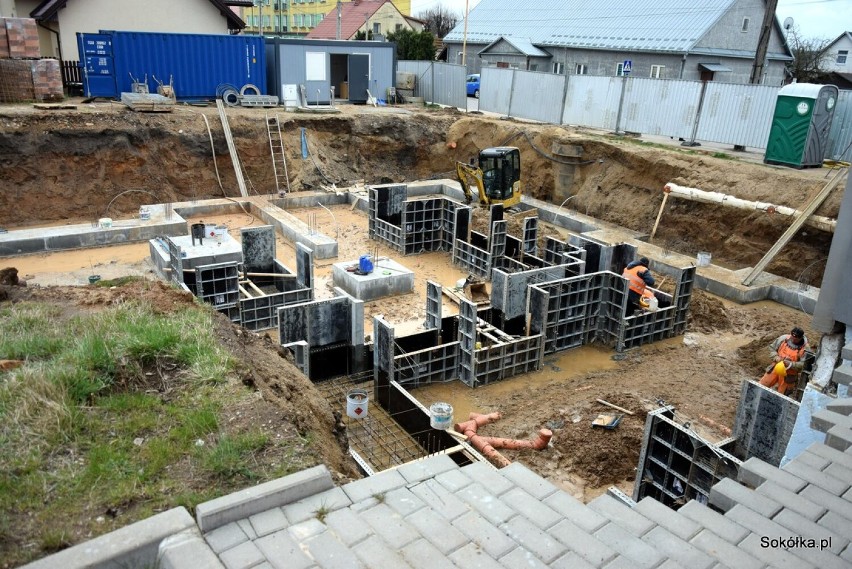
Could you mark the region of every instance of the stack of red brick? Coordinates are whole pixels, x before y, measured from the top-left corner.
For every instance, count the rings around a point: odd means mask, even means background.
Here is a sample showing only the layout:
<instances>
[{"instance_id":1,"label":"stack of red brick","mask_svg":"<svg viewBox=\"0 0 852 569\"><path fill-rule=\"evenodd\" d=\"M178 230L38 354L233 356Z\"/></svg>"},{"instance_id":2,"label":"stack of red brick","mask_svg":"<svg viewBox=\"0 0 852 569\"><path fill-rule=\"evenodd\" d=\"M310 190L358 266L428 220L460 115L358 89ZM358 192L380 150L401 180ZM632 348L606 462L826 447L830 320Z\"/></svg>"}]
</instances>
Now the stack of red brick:
<instances>
[{"instance_id":1,"label":"stack of red brick","mask_svg":"<svg viewBox=\"0 0 852 569\"><path fill-rule=\"evenodd\" d=\"M28 18L0 18L0 102L17 102L30 100L47 101L64 99L61 70L57 59L40 59L39 37L35 20Z\"/></svg>"}]
</instances>

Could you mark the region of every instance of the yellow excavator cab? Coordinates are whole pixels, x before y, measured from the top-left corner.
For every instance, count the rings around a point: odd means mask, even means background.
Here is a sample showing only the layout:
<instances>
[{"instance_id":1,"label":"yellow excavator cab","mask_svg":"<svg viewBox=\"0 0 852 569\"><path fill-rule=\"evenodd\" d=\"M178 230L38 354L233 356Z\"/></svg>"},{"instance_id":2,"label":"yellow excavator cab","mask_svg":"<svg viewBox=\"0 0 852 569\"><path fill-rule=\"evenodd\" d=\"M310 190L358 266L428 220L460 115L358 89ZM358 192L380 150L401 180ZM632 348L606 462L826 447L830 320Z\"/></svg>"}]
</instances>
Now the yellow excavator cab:
<instances>
[{"instance_id":1,"label":"yellow excavator cab","mask_svg":"<svg viewBox=\"0 0 852 569\"><path fill-rule=\"evenodd\" d=\"M477 192L480 204L486 206L499 203L508 208L521 203L521 185L520 181L521 169L519 149L514 147L493 147L484 149L480 152L478 166L457 162L457 174L468 203L474 199L474 187Z\"/></svg>"}]
</instances>

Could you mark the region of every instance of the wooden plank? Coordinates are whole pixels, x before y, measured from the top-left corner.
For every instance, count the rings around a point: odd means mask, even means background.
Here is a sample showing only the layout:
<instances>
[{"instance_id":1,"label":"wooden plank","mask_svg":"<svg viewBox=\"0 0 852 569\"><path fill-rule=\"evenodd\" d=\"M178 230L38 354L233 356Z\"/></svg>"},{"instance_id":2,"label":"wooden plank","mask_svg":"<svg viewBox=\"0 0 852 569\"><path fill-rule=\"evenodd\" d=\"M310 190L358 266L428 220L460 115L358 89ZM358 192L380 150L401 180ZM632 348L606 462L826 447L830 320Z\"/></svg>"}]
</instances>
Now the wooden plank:
<instances>
[{"instance_id":1,"label":"wooden plank","mask_svg":"<svg viewBox=\"0 0 852 569\"><path fill-rule=\"evenodd\" d=\"M37 103L32 105L35 109L44 110L73 110L77 109L77 105L71 104L49 104Z\"/></svg>"},{"instance_id":2,"label":"wooden plank","mask_svg":"<svg viewBox=\"0 0 852 569\"><path fill-rule=\"evenodd\" d=\"M233 139L225 109L222 99L217 99L216 102L226 141L232 161L233 167L240 192L242 197L248 197L248 193L239 158Z\"/></svg>"},{"instance_id":3,"label":"wooden plank","mask_svg":"<svg viewBox=\"0 0 852 569\"><path fill-rule=\"evenodd\" d=\"M628 410L613 404L601 399L596 399L596 401L602 404L631 415L634 415L634 412Z\"/></svg>"}]
</instances>

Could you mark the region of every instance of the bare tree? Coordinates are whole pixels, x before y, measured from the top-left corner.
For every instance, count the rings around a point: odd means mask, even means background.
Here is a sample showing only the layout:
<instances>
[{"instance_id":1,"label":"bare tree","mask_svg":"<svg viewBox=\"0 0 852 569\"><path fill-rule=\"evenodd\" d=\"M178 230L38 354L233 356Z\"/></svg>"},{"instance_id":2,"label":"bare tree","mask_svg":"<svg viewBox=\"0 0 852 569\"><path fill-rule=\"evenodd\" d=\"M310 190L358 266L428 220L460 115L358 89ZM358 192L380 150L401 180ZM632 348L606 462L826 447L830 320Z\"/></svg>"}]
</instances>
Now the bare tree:
<instances>
[{"instance_id":1,"label":"bare tree","mask_svg":"<svg viewBox=\"0 0 852 569\"><path fill-rule=\"evenodd\" d=\"M832 40L820 38L806 38L801 35L797 26L793 26L788 32L787 41L795 61L789 64L789 71L796 81L802 83L813 82L830 73L825 67L828 62L828 51Z\"/></svg>"},{"instance_id":2,"label":"bare tree","mask_svg":"<svg viewBox=\"0 0 852 569\"><path fill-rule=\"evenodd\" d=\"M440 3L437 6L419 13L415 17L425 22L425 26L424 31L431 32L436 38L442 38L450 32L454 28L461 18L459 15L451 11Z\"/></svg>"}]
</instances>

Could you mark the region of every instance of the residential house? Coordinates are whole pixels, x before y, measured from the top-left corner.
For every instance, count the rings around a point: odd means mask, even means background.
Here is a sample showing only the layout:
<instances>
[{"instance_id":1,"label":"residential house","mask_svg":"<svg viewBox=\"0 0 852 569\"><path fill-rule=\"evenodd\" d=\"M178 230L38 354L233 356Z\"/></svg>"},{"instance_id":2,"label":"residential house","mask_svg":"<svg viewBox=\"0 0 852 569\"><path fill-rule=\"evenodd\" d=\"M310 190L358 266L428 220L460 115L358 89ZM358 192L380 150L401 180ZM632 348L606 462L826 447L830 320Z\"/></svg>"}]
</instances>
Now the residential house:
<instances>
[{"instance_id":1,"label":"residential house","mask_svg":"<svg viewBox=\"0 0 852 569\"><path fill-rule=\"evenodd\" d=\"M81 32L96 33L102 29L132 31L208 34L222 34L237 33L245 26L239 16L231 9L232 5L245 4L244 0L183 0L176 2L169 0L147 0L143 2L136 0L3 0L3 6L14 5L13 9L8 9L13 17L34 18L39 26L39 36L42 56L70 61L79 59L76 33Z\"/></svg>"},{"instance_id":2,"label":"residential house","mask_svg":"<svg viewBox=\"0 0 852 569\"><path fill-rule=\"evenodd\" d=\"M303 37L319 25L331 11L335 11L335 19L338 2L334 0L250 0L251 7L242 8L242 16L246 23L246 33L258 33L283 37ZM404 16L410 15L411 5L411 0L393 0L394 5L400 14ZM361 0L348 0L340 2L341 8L345 9L351 4L357 3Z\"/></svg>"},{"instance_id":3,"label":"residential house","mask_svg":"<svg viewBox=\"0 0 852 569\"><path fill-rule=\"evenodd\" d=\"M844 74L852 74L852 32L846 31L833 41L828 47L825 63L823 66L826 70Z\"/></svg>"},{"instance_id":4,"label":"residential house","mask_svg":"<svg viewBox=\"0 0 852 569\"><path fill-rule=\"evenodd\" d=\"M321 23L307 34L308 39L337 39L346 40L353 39L360 31L366 39L368 30L374 38L405 29L418 32L422 31L423 23L413 18L408 18L401 13L394 3L389 0L354 0L353 2L341 3L338 17L338 8L334 9L328 13ZM340 32L338 38L338 19L340 24Z\"/></svg>"},{"instance_id":5,"label":"residential house","mask_svg":"<svg viewBox=\"0 0 852 569\"><path fill-rule=\"evenodd\" d=\"M466 33L463 19L443 40L448 49L447 61L466 64L469 73L478 72L482 67L493 66L567 74L610 76L624 75L627 61L631 76L640 77L721 81L735 83L749 83L766 5L764 0L615 0L594 3L583 0L527 0L521 3L514 0L483 0L469 13ZM786 74L785 65L793 59L781 27L774 17L761 83L781 86Z\"/></svg>"}]
</instances>

